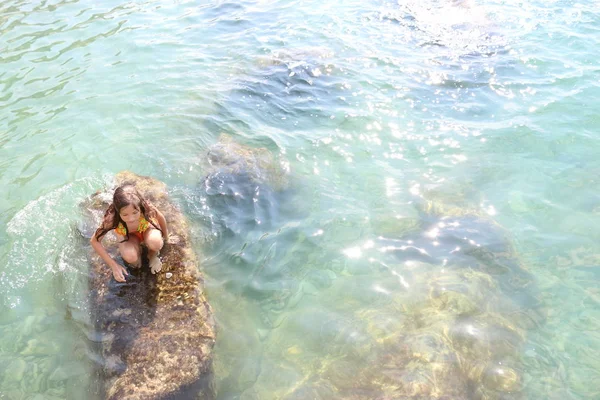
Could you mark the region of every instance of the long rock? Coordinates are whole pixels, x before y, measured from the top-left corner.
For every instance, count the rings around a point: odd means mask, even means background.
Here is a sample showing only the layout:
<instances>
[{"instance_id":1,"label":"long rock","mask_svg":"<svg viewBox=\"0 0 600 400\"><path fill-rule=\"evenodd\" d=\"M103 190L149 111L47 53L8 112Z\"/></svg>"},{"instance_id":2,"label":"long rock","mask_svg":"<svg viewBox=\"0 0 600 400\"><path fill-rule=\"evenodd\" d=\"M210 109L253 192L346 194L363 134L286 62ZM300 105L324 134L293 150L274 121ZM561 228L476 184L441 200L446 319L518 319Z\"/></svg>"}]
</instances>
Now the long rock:
<instances>
[{"instance_id":1,"label":"long rock","mask_svg":"<svg viewBox=\"0 0 600 400\"><path fill-rule=\"evenodd\" d=\"M144 197L157 207L165 215L172 240L161 251L163 270L155 275L151 274L146 261L140 270L131 269L126 283L119 283L112 279L111 271L96 254L92 254L89 280L91 313L94 322L98 346L101 388L97 389L102 397L110 400L139 399L214 399L212 363L212 353L215 340L215 325L211 308L206 299L203 290L203 280L198 271L198 262L191 246L187 221L178 209L169 201L164 184L152 178L140 176L129 172L122 172L116 175L116 184L133 183ZM84 205L85 210L98 225L104 212L112 200L112 190L95 193ZM105 247L113 257L117 257L117 243L110 233L104 240Z\"/></svg>"}]
</instances>

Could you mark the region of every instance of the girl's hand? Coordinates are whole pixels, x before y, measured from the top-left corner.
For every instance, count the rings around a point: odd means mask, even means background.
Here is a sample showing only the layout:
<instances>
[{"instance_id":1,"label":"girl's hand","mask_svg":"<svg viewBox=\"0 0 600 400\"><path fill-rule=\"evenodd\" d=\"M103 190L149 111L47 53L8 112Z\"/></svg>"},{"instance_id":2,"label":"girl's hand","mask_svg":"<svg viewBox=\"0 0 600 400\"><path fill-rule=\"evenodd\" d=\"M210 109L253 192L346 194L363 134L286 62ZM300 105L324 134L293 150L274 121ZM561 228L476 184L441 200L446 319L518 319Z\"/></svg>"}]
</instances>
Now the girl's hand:
<instances>
[{"instance_id":1,"label":"girl's hand","mask_svg":"<svg viewBox=\"0 0 600 400\"><path fill-rule=\"evenodd\" d=\"M126 269L122 266L118 264L116 266L111 268L112 270L113 275L114 279L118 282L126 282L125 276L128 275Z\"/></svg>"}]
</instances>

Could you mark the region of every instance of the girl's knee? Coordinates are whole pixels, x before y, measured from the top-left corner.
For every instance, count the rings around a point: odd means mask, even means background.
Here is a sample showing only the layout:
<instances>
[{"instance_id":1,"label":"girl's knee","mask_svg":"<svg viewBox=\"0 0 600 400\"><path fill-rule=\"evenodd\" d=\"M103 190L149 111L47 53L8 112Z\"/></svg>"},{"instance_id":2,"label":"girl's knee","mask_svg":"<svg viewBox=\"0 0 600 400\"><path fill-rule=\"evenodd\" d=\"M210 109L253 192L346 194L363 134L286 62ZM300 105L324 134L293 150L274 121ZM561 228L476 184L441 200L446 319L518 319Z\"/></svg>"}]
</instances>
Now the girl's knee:
<instances>
[{"instance_id":1,"label":"girl's knee","mask_svg":"<svg viewBox=\"0 0 600 400\"><path fill-rule=\"evenodd\" d=\"M136 237L131 237L128 241L119 244L119 251L124 261L130 264L136 264L140 258L140 246L139 241Z\"/></svg>"},{"instance_id":2,"label":"girl's knee","mask_svg":"<svg viewBox=\"0 0 600 400\"><path fill-rule=\"evenodd\" d=\"M157 252L161 250L164 244L163 238L162 237L158 231L157 233L159 234L155 235L149 235L149 236L146 240L146 244L149 250Z\"/></svg>"},{"instance_id":3,"label":"girl's knee","mask_svg":"<svg viewBox=\"0 0 600 400\"><path fill-rule=\"evenodd\" d=\"M130 264L136 264L139 258L138 252L135 249L129 248L121 251L121 255L123 259L123 260Z\"/></svg>"}]
</instances>

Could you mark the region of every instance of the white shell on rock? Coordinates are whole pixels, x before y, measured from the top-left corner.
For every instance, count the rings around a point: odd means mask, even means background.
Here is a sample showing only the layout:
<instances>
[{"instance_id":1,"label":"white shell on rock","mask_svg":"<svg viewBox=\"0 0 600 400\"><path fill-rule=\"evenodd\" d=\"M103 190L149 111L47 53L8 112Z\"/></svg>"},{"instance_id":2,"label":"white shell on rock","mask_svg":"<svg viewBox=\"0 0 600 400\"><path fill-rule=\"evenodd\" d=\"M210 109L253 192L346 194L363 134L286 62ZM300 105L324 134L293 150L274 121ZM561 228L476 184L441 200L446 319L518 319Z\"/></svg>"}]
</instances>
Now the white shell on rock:
<instances>
[{"instance_id":1,"label":"white shell on rock","mask_svg":"<svg viewBox=\"0 0 600 400\"><path fill-rule=\"evenodd\" d=\"M173 275L173 274L169 272L168 271L165 275L167 279L171 278Z\"/></svg>"}]
</instances>

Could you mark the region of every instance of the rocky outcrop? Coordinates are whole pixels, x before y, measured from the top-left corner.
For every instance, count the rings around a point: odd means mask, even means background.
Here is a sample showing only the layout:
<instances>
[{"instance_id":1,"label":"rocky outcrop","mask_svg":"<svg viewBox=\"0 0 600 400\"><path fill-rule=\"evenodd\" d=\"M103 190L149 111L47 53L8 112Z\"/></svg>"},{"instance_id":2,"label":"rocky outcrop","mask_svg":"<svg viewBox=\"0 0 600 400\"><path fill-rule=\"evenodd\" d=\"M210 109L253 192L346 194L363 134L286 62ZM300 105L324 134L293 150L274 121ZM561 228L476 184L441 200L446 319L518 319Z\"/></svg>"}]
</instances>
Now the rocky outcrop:
<instances>
[{"instance_id":1,"label":"rocky outcrop","mask_svg":"<svg viewBox=\"0 0 600 400\"><path fill-rule=\"evenodd\" d=\"M126 283L118 283L112 277L111 271L97 255L92 253L89 278L91 311L97 339L99 372L102 387L98 389L102 397L109 399L214 399L212 363L212 354L215 341L215 326L211 308L205 297L202 277L198 271L198 262L191 246L187 222L179 210L169 201L164 184L154 179L127 172L117 174L115 184L133 183L141 193L165 215L169 227L170 239L161 252L163 267L161 272L155 275L151 274L146 261L141 269L131 269ZM90 197L83 206L89 218L99 223L112 198L112 190L105 190ZM117 257L117 246L110 233L104 241L105 246L113 257Z\"/></svg>"},{"instance_id":2,"label":"rocky outcrop","mask_svg":"<svg viewBox=\"0 0 600 400\"><path fill-rule=\"evenodd\" d=\"M208 149L206 170L208 171L207 179L216 174L242 175L246 175L253 184L265 184L274 188L274 190L281 190L288 185L286 170L282 166L269 150L263 147L259 148L252 147L241 144L236 141L230 136L222 133L217 142Z\"/></svg>"},{"instance_id":3,"label":"rocky outcrop","mask_svg":"<svg viewBox=\"0 0 600 400\"><path fill-rule=\"evenodd\" d=\"M369 263L346 264L361 269L359 274L348 273L343 279L336 279L320 297L318 307L295 307L277 322L277 334L272 337L270 347L279 350L275 357L283 357L282 370L295 372L304 377L292 391L277 393L283 399L327 398L332 399L367 399L442 400L449 399L514 400L527 398L527 368L523 354L527 346L527 332L544 323L545 313L536 295L535 281L511 242L509 233L492 219L439 203L423 209L420 228L408 231L401 226L399 235L377 236L370 245L361 248L362 256ZM306 340L307 324L311 331L318 334L313 341ZM315 352L321 356L319 361L305 362ZM436 214L433 210L443 210L448 216ZM266 385L266 381L260 381L255 387ZM365 279L367 267L369 279Z\"/></svg>"},{"instance_id":4,"label":"rocky outcrop","mask_svg":"<svg viewBox=\"0 0 600 400\"><path fill-rule=\"evenodd\" d=\"M207 173L201 184L201 191L206 209L207 219L212 223L210 237L214 238L228 232L235 235L244 235L260 226L261 235L267 230L272 229L276 226L285 194L288 187L288 175L284 164L266 147L252 147L238 142L228 135L223 134L216 143L209 148L202 168Z\"/></svg>"}]
</instances>

